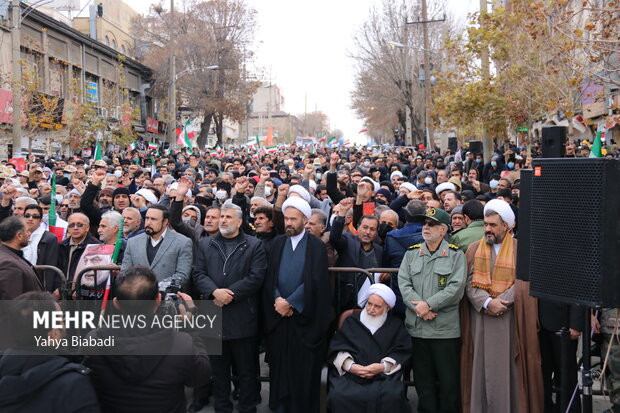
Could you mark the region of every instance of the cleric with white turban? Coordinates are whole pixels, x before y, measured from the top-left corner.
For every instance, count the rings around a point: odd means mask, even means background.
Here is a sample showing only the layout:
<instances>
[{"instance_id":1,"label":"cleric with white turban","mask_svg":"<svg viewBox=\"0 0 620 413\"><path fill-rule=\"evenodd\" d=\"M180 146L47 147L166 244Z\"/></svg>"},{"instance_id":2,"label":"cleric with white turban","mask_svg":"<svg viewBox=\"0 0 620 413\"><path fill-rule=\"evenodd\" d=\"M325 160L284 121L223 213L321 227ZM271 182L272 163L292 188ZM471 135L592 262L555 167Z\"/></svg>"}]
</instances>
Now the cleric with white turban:
<instances>
[{"instance_id":1,"label":"cleric with white turban","mask_svg":"<svg viewBox=\"0 0 620 413\"><path fill-rule=\"evenodd\" d=\"M291 207L296 209L300 211L307 219L311 219L311 209L309 204L305 200L300 197L296 196L292 196L285 201L282 206L282 212L285 213L288 208Z\"/></svg>"},{"instance_id":2,"label":"cleric with white turban","mask_svg":"<svg viewBox=\"0 0 620 413\"><path fill-rule=\"evenodd\" d=\"M396 302L396 298L395 294L392 289L385 285L380 283L374 283L369 287L367 291L367 295L366 300L373 294L381 297L390 308L393 308Z\"/></svg>"},{"instance_id":3,"label":"cleric with white turban","mask_svg":"<svg viewBox=\"0 0 620 413\"><path fill-rule=\"evenodd\" d=\"M515 215L510 206L506 201L494 199L486 203L484 210L485 215L490 211L497 213L501 218L508 226L509 229L513 228L515 223Z\"/></svg>"}]
</instances>

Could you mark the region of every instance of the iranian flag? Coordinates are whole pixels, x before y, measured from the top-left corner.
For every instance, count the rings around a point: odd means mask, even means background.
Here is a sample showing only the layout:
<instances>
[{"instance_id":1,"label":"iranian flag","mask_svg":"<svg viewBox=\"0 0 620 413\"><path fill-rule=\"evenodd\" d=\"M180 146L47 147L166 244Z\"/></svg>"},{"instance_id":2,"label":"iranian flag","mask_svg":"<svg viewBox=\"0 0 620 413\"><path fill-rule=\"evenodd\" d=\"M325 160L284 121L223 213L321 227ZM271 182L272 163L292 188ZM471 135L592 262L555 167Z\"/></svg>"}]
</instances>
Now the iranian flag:
<instances>
[{"instance_id":1,"label":"iranian flag","mask_svg":"<svg viewBox=\"0 0 620 413\"><path fill-rule=\"evenodd\" d=\"M343 146L348 147L352 146L352 144L348 139L344 139L346 140L343 140Z\"/></svg>"},{"instance_id":2,"label":"iranian flag","mask_svg":"<svg viewBox=\"0 0 620 413\"><path fill-rule=\"evenodd\" d=\"M194 131L190 120L188 119L182 130L177 129L177 136L178 134L177 144L178 144L184 147L187 147L193 150L193 146L191 142L195 137Z\"/></svg>"},{"instance_id":3,"label":"iranian flag","mask_svg":"<svg viewBox=\"0 0 620 413\"><path fill-rule=\"evenodd\" d=\"M319 144L326 144L327 142L327 136L325 135L323 135L318 141Z\"/></svg>"},{"instance_id":4,"label":"iranian flag","mask_svg":"<svg viewBox=\"0 0 620 413\"><path fill-rule=\"evenodd\" d=\"M596 136L593 143L589 157L594 158L598 158L603 156L602 153L602 140L601 138L603 134L602 130L598 130L596 134Z\"/></svg>"},{"instance_id":5,"label":"iranian flag","mask_svg":"<svg viewBox=\"0 0 620 413\"><path fill-rule=\"evenodd\" d=\"M336 137L332 137L327 141L327 145L331 147L332 146L336 144L337 144L337 139Z\"/></svg>"},{"instance_id":6,"label":"iranian flag","mask_svg":"<svg viewBox=\"0 0 620 413\"><path fill-rule=\"evenodd\" d=\"M98 139L96 143L96 144L94 160L96 161L98 160L102 160L102 154L101 143Z\"/></svg>"},{"instance_id":7,"label":"iranian flag","mask_svg":"<svg viewBox=\"0 0 620 413\"><path fill-rule=\"evenodd\" d=\"M363 126L359 133L358 134L364 133L369 131L368 130L367 126Z\"/></svg>"},{"instance_id":8,"label":"iranian flag","mask_svg":"<svg viewBox=\"0 0 620 413\"><path fill-rule=\"evenodd\" d=\"M156 143L149 143L148 145L148 149L151 150L157 150L159 147L160 146Z\"/></svg>"},{"instance_id":9,"label":"iranian flag","mask_svg":"<svg viewBox=\"0 0 620 413\"><path fill-rule=\"evenodd\" d=\"M130 150L136 150L137 146L135 141L133 142L129 145Z\"/></svg>"},{"instance_id":10,"label":"iranian flag","mask_svg":"<svg viewBox=\"0 0 620 413\"><path fill-rule=\"evenodd\" d=\"M63 235L64 231L62 227L57 227L56 224L57 219L56 206L57 201L56 198L56 176L55 172L52 176L52 181L51 202L50 209L48 213L48 230L56 236L59 242L63 242Z\"/></svg>"},{"instance_id":11,"label":"iranian flag","mask_svg":"<svg viewBox=\"0 0 620 413\"><path fill-rule=\"evenodd\" d=\"M273 153L277 153L278 149L278 147L276 146L273 146L265 148L266 153L273 154Z\"/></svg>"}]
</instances>

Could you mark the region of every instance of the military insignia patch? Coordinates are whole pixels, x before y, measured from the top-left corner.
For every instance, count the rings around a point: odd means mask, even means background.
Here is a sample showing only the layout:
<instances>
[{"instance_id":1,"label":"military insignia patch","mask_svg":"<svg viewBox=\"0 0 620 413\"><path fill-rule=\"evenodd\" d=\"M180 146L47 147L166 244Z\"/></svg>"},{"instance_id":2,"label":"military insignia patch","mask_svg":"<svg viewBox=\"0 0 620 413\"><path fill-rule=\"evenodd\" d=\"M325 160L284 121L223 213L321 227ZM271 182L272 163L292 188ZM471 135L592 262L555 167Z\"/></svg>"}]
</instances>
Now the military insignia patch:
<instances>
[{"instance_id":1,"label":"military insignia patch","mask_svg":"<svg viewBox=\"0 0 620 413\"><path fill-rule=\"evenodd\" d=\"M440 288L444 288L447 284L447 275L438 275L438 287Z\"/></svg>"},{"instance_id":2,"label":"military insignia patch","mask_svg":"<svg viewBox=\"0 0 620 413\"><path fill-rule=\"evenodd\" d=\"M429 208L427 212L427 216L431 217L435 215L436 213L436 212L435 208Z\"/></svg>"}]
</instances>

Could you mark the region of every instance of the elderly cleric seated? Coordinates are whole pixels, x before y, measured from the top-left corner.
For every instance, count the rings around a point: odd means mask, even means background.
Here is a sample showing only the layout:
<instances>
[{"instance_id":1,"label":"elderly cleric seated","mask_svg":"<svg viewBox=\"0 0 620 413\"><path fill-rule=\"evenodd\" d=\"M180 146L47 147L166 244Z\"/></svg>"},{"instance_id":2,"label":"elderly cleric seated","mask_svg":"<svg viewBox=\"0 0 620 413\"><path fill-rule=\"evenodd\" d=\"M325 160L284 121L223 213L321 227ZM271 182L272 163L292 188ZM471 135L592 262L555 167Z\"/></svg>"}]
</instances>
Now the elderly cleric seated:
<instances>
[{"instance_id":1,"label":"elderly cleric seated","mask_svg":"<svg viewBox=\"0 0 620 413\"><path fill-rule=\"evenodd\" d=\"M396 298L392 290L384 284L374 284L368 289L366 307L360 312L348 317L330 343L329 356L330 365L328 402L332 412L364 412L369 411L410 412L410 407L406 399L404 388L401 381L403 363L407 362L411 354L411 340L400 319L388 313L395 304Z\"/></svg>"}]
</instances>

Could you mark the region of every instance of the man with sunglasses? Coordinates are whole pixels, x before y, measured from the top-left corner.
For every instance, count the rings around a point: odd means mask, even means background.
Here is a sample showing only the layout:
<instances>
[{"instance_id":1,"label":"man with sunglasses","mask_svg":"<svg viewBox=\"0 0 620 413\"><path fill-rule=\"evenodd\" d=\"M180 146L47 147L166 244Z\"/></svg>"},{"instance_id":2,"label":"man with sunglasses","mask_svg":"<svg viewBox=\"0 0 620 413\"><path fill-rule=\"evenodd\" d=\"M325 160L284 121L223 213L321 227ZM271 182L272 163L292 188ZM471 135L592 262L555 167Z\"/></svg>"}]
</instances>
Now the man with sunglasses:
<instances>
[{"instance_id":1,"label":"man with sunglasses","mask_svg":"<svg viewBox=\"0 0 620 413\"><path fill-rule=\"evenodd\" d=\"M78 263L87 245L92 244L101 244L101 242L90 233L90 220L84 213L74 213L69 216L68 221L68 236L60 245L60 251L59 258L60 264L59 268L64 272L68 280L73 280Z\"/></svg>"},{"instance_id":2,"label":"man with sunglasses","mask_svg":"<svg viewBox=\"0 0 620 413\"><path fill-rule=\"evenodd\" d=\"M23 217L25 221L26 229L31 233L28 245L22 249L25 259L33 265L45 265L58 266L58 257L59 247L57 237L46 229L46 225L42 223L43 215L43 209L37 205L29 205L25 208ZM36 271L45 290L49 292L55 292L55 296L59 299L58 289L60 286L61 281L55 272L47 270L48 271Z\"/></svg>"},{"instance_id":3,"label":"man with sunglasses","mask_svg":"<svg viewBox=\"0 0 620 413\"><path fill-rule=\"evenodd\" d=\"M464 293L466 278L466 262L464 253L444 239L449 229L450 217L443 209L429 207L424 215L416 215L423 221L422 234L424 242L410 247L405 254L398 273L398 282L406 309L406 326L412 338L413 348L412 366L419 403L419 412L459 412L459 347L460 331L459 304Z\"/></svg>"}]
</instances>

